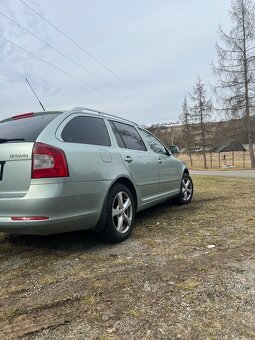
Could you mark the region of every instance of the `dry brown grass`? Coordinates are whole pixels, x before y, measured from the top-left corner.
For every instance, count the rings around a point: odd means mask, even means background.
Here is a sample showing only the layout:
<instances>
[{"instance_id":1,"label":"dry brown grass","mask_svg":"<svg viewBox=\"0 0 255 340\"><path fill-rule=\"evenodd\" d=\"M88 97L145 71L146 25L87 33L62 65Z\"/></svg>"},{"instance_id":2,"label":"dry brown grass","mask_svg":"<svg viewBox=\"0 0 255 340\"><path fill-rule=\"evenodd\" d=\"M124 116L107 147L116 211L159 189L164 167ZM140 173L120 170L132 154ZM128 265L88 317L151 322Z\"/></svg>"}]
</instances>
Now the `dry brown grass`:
<instances>
[{"instance_id":1,"label":"dry brown grass","mask_svg":"<svg viewBox=\"0 0 255 340\"><path fill-rule=\"evenodd\" d=\"M244 152L235 152L233 156L232 152L221 153L219 157L219 153L206 153L207 165L208 169L223 169L221 168L225 165L224 164L232 166L234 165L235 169L249 169L250 167L250 159L249 152L248 151ZM198 153L193 153L195 154L192 154L193 165L192 169L203 169L204 165L203 155ZM178 157L180 159L184 161L187 165L187 166L191 168L191 166L190 162L189 155L185 153L181 153ZM226 157L226 161L224 161L223 157L224 153Z\"/></svg>"},{"instance_id":2,"label":"dry brown grass","mask_svg":"<svg viewBox=\"0 0 255 340\"><path fill-rule=\"evenodd\" d=\"M255 337L255 296L254 292L255 272L255 217L254 213L255 195L255 180L194 176L195 192L193 203L186 206L175 206L170 201L141 213L137 217L135 228L131 238L122 244L112 245L99 243L91 233L83 232L46 237L29 237L0 235L0 287L0 339L20 338L25 339L128 339L132 338L137 339L251 339ZM215 248L208 248L212 243Z\"/></svg>"}]
</instances>

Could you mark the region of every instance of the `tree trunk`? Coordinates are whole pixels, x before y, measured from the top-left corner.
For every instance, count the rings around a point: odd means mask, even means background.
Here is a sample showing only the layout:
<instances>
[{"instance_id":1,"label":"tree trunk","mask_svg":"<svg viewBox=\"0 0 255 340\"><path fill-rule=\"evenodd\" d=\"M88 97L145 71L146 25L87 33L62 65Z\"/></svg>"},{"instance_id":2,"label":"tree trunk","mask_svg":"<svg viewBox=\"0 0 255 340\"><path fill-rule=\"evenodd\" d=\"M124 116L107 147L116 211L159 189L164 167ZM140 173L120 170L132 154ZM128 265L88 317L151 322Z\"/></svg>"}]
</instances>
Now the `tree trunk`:
<instances>
[{"instance_id":1,"label":"tree trunk","mask_svg":"<svg viewBox=\"0 0 255 340\"><path fill-rule=\"evenodd\" d=\"M205 146L205 132L203 118L203 113L201 109L200 114L200 121L202 136L202 145L203 151L204 165L205 170L207 167L206 153ZM200 101L200 107L202 107L202 103Z\"/></svg>"},{"instance_id":2,"label":"tree trunk","mask_svg":"<svg viewBox=\"0 0 255 340\"><path fill-rule=\"evenodd\" d=\"M248 76L248 72L247 57L246 50L247 52L246 43L246 39L245 30L246 30L244 18L245 18L243 0L242 3L242 19L243 39L243 53L244 59L243 57L244 63L243 62L244 68L244 72L245 92L245 114L247 130L247 134L249 146L250 159L251 163L251 168L255 168L255 163L253 146L251 134L250 110L250 101L249 92L248 81L249 83Z\"/></svg>"},{"instance_id":3,"label":"tree trunk","mask_svg":"<svg viewBox=\"0 0 255 340\"><path fill-rule=\"evenodd\" d=\"M251 131L250 116L249 119L247 121L247 129L248 139L249 149L251 165L251 168L255 168L255 161L253 145L252 140Z\"/></svg>"},{"instance_id":4,"label":"tree trunk","mask_svg":"<svg viewBox=\"0 0 255 340\"><path fill-rule=\"evenodd\" d=\"M192 154L190 150L189 151L190 165L192 167L193 167Z\"/></svg>"},{"instance_id":5,"label":"tree trunk","mask_svg":"<svg viewBox=\"0 0 255 340\"><path fill-rule=\"evenodd\" d=\"M206 153L204 148L203 152L204 164L204 168L207 169L207 166Z\"/></svg>"}]
</instances>

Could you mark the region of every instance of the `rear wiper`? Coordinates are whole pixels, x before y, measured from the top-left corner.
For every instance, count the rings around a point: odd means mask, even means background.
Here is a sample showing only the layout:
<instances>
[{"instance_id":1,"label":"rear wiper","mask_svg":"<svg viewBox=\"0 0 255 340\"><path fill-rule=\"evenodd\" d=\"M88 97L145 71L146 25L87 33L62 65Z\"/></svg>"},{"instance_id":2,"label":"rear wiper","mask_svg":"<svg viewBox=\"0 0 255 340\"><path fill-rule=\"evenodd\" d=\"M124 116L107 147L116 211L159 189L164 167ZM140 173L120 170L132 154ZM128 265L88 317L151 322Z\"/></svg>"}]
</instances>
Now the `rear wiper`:
<instances>
[{"instance_id":1,"label":"rear wiper","mask_svg":"<svg viewBox=\"0 0 255 340\"><path fill-rule=\"evenodd\" d=\"M3 143L15 141L25 141L25 139L23 138L18 138L10 139L4 138L0 138L0 143Z\"/></svg>"}]
</instances>

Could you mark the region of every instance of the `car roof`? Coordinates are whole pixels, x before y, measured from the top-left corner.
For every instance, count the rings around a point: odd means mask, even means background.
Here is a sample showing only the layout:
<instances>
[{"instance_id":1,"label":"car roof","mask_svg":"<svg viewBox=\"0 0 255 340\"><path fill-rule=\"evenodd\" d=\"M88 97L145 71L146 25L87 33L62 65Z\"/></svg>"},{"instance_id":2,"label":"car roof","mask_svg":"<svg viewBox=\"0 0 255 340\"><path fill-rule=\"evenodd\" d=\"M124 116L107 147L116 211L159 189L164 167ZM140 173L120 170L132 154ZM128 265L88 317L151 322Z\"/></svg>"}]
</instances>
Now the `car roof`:
<instances>
[{"instance_id":1,"label":"car roof","mask_svg":"<svg viewBox=\"0 0 255 340\"><path fill-rule=\"evenodd\" d=\"M118 116L103 112L98 110L82 107L76 107L67 111L69 112L76 112L89 113L87 114L98 116L98 115L103 116L103 117L112 119L113 118L123 122L124 123L130 123L136 126L138 126L138 124L134 122Z\"/></svg>"},{"instance_id":2,"label":"car roof","mask_svg":"<svg viewBox=\"0 0 255 340\"><path fill-rule=\"evenodd\" d=\"M63 111L43 111L41 112L34 112L24 113L12 116L4 119L0 121L0 123L3 123L14 120L18 120L21 119L35 116L46 115L54 114L59 115L63 113Z\"/></svg>"},{"instance_id":3,"label":"car roof","mask_svg":"<svg viewBox=\"0 0 255 340\"><path fill-rule=\"evenodd\" d=\"M67 110L52 111L48 111L32 112L10 117L5 119L1 121L0 122L1 123L18 119L20 119L32 116L38 116L42 115L55 114L59 115L64 114L69 115L73 113L77 113L79 112L95 116L102 116L106 118L112 119L113 118L124 123L132 124L133 125L137 126L139 125L134 122L121 117L103 112L98 110L82 107L74 107L74 108Z\"/></svg>"}]
</instances>

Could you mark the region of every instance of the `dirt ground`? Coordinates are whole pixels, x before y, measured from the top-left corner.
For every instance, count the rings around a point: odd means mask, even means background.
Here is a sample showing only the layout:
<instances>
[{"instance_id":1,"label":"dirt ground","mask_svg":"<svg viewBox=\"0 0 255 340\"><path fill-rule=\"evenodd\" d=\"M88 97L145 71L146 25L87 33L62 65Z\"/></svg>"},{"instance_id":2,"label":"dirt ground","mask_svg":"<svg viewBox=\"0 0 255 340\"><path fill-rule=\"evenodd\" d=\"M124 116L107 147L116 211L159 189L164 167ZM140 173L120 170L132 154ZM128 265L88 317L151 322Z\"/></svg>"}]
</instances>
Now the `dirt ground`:
<instances>
[{"instance_id":1,"label":"dirt ground","mask_svg":"<svg viewBox=\"0 0 255 340\"><path fill-rule=\"evenodd\" d=\"M91 232L82 232L45 237L11 236L0 234L0 339L96 339L100 340L125 339L255 339L255 180L212 177L194 176L195 190L193 202L187 206L176 206L170 201L142 213L138 214L133 233L125 243L114 245L100 243Z\"/></svg>"}]
</instances>

